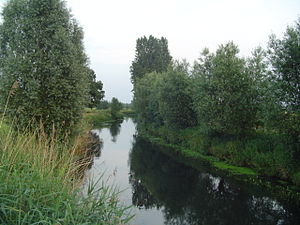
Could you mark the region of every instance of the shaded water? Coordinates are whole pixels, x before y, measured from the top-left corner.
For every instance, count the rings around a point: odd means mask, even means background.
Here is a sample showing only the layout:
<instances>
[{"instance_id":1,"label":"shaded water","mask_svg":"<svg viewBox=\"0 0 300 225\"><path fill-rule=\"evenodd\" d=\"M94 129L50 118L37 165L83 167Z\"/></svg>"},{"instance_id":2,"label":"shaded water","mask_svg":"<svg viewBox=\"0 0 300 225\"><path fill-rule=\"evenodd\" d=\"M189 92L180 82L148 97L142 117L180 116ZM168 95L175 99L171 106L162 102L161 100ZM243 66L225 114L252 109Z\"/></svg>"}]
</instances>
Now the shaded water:
<instances>
[{"instance_id":1,"label":"shaded water","mask_svg":"<svg viewBox=\"0 0 300 225\"><path fill-rule=\"evenodd\" d=\"M133 211L136 215L135 219L130 222L134 225L202 225L224 225L259 224L263 225L300 224L300 211L295 206L279 202L273 197L264 194L262 190L255 190L249 186L239 184L226 178L215 176L204 171L198 171L188 166L182 164L158 151L156 146L136 136L135 126L131 119L127 119L121 124L115 124L110 128L105 128L95 131L101 138L103 142L103 148L100 156L95 157L94 164L88 174L96 179L106 170L106 175L110 182L114 182L123 191L119 199L127 205L134 205Z\"/></svg>"}]
</instances>

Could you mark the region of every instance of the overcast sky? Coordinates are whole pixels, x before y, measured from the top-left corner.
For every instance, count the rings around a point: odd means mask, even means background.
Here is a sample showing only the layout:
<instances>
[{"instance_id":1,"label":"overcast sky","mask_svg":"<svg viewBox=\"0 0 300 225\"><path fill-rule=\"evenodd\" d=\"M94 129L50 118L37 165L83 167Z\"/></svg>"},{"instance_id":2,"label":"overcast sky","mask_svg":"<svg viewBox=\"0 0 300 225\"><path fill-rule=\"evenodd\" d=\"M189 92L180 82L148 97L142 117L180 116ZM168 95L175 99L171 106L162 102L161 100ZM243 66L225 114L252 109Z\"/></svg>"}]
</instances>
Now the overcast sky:
<instances>
[{"instance_id":1,"label":"overcast sky","mask_svg":"<svg viewBox=\"0 0 300 225\"><path fill-rule=\"evenodd\" d=\"M136 39L144 35L164 36L168 39L171 55L176 59L186 59L191 63L198 58L201 50L205 47L214 50L221 44L231 40L239 46L243 56L250 55L252 49L259 45L266 47L268 38L271 33L281 36L288 25L293 25L300 15L300 0L294 0L146 0L67 0L67 6L71 9L74 16L82 27L85 33L84 43L91 63L91 68L97 73L97 78L103 82L106 95L106 99L110 100L113 96L124 102L130 102L132 97L129 68L134 58Z\"/></svg>"}]
</instances>

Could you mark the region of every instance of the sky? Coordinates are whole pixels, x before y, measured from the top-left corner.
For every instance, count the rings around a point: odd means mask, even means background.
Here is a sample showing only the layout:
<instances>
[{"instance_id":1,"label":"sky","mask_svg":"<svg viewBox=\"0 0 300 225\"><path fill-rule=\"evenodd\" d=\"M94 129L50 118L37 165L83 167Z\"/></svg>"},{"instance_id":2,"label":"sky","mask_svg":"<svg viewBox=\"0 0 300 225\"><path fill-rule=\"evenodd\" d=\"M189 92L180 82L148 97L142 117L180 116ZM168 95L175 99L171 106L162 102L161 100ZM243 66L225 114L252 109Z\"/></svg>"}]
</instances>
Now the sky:
<instances>
[{"instance_id":1,"label":"sky","mask_svg":"<svg viewBox=\"0 0 300 225\"><path fill-rule=\"evenodd\" d=\"M83 28L85 34L84 41L86 52L90 60L90 65L97 75L97 79L104 83L105 97L109 101L112 97L116 97L123 102L130 102L132 98L130 76L130 65L134 58L136 41L139 37L152 35L159 38L163 36L168 39L170 52L174 59L185 59L192 64L200 55L201 50L206 47L213 51L221 44L232 41L240 47L240 56L250 56L252 50L258 46L266 47L270 34L274 33L280 38L288 25L293 25L300 16L300 0L150 0L66 0L67 4L75 18ZM5 0L0 0L0 4Z\"/></svg>"}]
</instances>

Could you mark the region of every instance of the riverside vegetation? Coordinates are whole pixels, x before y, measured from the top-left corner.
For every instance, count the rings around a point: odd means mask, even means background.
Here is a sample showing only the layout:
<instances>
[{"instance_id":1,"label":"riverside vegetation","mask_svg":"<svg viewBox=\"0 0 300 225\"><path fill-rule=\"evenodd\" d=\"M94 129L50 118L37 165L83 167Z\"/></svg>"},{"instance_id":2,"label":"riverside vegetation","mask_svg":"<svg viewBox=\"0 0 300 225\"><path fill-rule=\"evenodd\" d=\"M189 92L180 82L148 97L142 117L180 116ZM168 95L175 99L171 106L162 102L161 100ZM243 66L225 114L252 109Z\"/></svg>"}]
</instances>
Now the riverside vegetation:
<instances>
[{"instance_id":1,"label":"riverside vegetation","mask_svg":"<svg viewBox=\"0 0 300 225\"><path fill-rule=\"evenodd\" d=\"M124 118L125 117L131 117L135 114L131 106L124 107L124 104L120 103L117 98L113 98L110 104L107 101L107 105L106 107L101 109L97 108L85 108L83 116L85 120L89 122L94 128L98 128L105 127L112 124L117 122L121 122Z\"/></svg>"},{"instance_id":2,"label":"riverside vegetation","mask_svg":"<svg viewBox=\"0 0 300 225\"><path fill-rule=\"evenodd\" d=\"M240 57L238 47L232 42L220 45L216 52L211 52L206 47L202 52L200 58L191 66L186 62L173 60L168 50L168 41L164 38L158 39L152 36L139 38L136 45L136 55L131 67L131 72L134 96L134 105L137 116L139 133L153 141L170 146L179 154L184 155L187 161L198 158L210 160L215 167L231 170L235 173L265 177L282 182L285 186L293 184L299 189L300 181L300 167L299 163L300 153L300 62L300 35L300 18L294 25L287 28L282 40L271 34L267 51L259 47L253 50L252 56L246 58Z\"/></svg>"},{"instance_id":3,"label":"riverside vegetation","mask_svg":"<svg viewBox=\"0 0 300 225\"><path fill-rule=\"evenodd\" d=\"M97 185L90 184L88 190L80 190L84 172L89 163L86 158L89 142L89 131L90 127L82 118L84 107L95 107L104 96L101 81L96 81L95 73L89 68L87 56L84 51L82 30L72 16L62 0L45 1L35 0L10 0L5 3L2 13L2 22L0 26L0 175L0 224L66 224L126 224L129 220L128 210L119 203L117 189L107 186L103 180L99 180Z\"/></svg>"},{"instance_id":4,"label":"riverside vegetation","mask_svg":"<svg viewBox=\"0 0 300 225\"><path fill-rule=\"evenodd\" d=\"M77 135L71 142L67 140L63 143L55 138L55 134L49 137L39 131L35 132L21 132L15 131L5 123L1 123L0 134L0 197L1 201L0 210L0 224L93 224L124 224L131 218L126 212L127 208L120 205L118 198L118 191L113 187L109 187L100 179L97 185L98 189L95 188L96 184L91 183L89 188L85 193L81 192L80 187L83 181L84 170L89 165L85 160L87 139L89 139L88 132L83 132Z\"/></svg>"}]
</instances>

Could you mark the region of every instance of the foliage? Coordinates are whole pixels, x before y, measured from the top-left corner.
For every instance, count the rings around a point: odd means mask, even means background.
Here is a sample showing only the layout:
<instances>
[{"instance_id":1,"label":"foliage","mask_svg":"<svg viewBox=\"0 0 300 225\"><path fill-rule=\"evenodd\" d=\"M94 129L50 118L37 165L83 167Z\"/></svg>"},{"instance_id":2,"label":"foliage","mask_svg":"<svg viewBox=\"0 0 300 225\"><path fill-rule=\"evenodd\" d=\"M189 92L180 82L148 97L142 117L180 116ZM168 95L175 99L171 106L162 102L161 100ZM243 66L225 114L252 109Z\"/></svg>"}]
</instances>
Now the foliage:
<instances>
[{"instance_id":1,"label":"foliage","mask_svg":"<svg viewBox=\"0 0 300 225\"><path fill-rule=\"evenodd\" d=\"M108 109L109 107L109 102L107 100L104 100L100 101L99 105L96 107L101 110L102 109Z\"/></svg>"},{"instance_id":2,"label":"foliage","mask_svg":"<svg viewBox=\"0 0 300 225\"><path fill-rule=\"evenodd\" d=\"M119 101L117 98L113 97L111 102L110 105L110 112L113 119L117 119L118 118L118 114L122 108L122 103L120 102Z\"/></svg>"},{"instance_id":3,"label":"foliage","mask_svg":"<svg viewBox=\"0 0 300 225\"><path fill-rule=\"evenodd\" d=\"M88 107L93 108L94 108L98 107L101 103L101 101L104 97L103 84L101 81L96 81L96 76L95 72L91 69L89 69L89 86L90 84L89 91L89 100Z\"/></svg>"},{"instance_id":4,"label":"foliage","mask_svg":"<svg viewBox=\"0 0 300 225\"><path fill-rule=\"evenodd\" d=\"M197 124L196 114L192 107L192 98L190 90L191 84L191 80L189 76L188 69L188 65L184 63L176 62L172 67L170 66L167 72L162 74L162 79L161 84L159 88L159 95L158 99L159 105L159 112L163 120L164 124L170 127L177 128L185 128L193 126Z\"/></svg>"},{"instance_id":5,"label":"foliage","mask_svg":"<svg viewBox=\"0 0 300 225\"><path fill-rule=\"evenodd\" d=\"M170 65L166 71L152 70L157 72L145 73L134 82L134 104L137 115L139 132L162 138L168 145L175 145L185 148L184 152L191 158L198 153L212 155L231 164L240 166L253 167L262 174L273 177L277 177L299 184L299 151L300 147L299 64L300 19L294 27L288 27L282 40L271 35L268 52L259 47L253 50L251 57L245 58L240 57L238 47L231 42L221 46L213 53L205 48L190 72L187 64L176 62Z\"/></svg>"},{"instance_id":6,"label":"foliage","mask_svg":"<svg viewBox=\"0 0 300 225\"><path fill-rule=\"evenodd\" d=\"M92 109L94 110L90 111L85 110L84 117L83 115L84 120L88 121L94 127L101 127L103 124L104 123L111 121L113 121L111 114L109 109L101 110L96 110Z\"/></svg>"},{"instance_id":7,"label":"foliage","mask_svg":"<svg viewBox=\"0 0 300 225\"><path fill-rule=\"evenodd\" d=\"M117 114L117 118L113 118L110 109L98 110L100 109L92 109L86 108L83 117L85 121L86 121L94 127L99 128L105 126L110 125L121 120L125 117L130 117L135 115L135 113L133 110L129 109L124 109L120 110Z\"/></svg>"},{"instance_id":8,"label":"foliage","mask_svg":"<svg viewBox=\"0 0 300 225\"><path fill-rule=\"evenodd\" d=\"M286 31L282 40L278 39L273 34L270 38L269 45L269 57L272 64L274 73L275 79L279 84L282 92L280 97L283 104L286 110L299 112L300 108L300 72L299 74L300 66L300 47L299 43L300 35L300 17L294 27L288 27Z\"/></svg>"},{"instance_id":9,"label":"foliage","mask_svg":"<svg viewBox=\"0 0 300 225\"><path fill-rule=\"evenodd\" d=\"M241 180L245 180L246 177L256 181L257 173L251 169L233 166L217 161L211 157L206 156L205 159L215 166L219 172L209 169L201 158L200 154L193 152L195 157L191 158L191 152L188 154L181 148L177 146L171 149L160 145L151 143L138 136L134 139L129 161L131 175L129 179L133 190L133 204L140 208L158 208L162 209L165 221L165 224L187 224L191 225L202 224L275 224L280 220L290 224L297 223L299 219L298 216L292 218L290 213L295 213L297 216L298 208L292 209L279 200L278 196L270 195L270 189L274 189L274 185L270 188L263 188L257 189L250 185L242 185L231 179L224 178L224 174L231 174ZM176 151L176 154L167 154ZM274 201L277 206L281 207L274 207Z\"/></svg>"},{"instance_id":10,"label":"foliage","mask_svg":"<svg viewBox=\"0 0 300 225\"><path fill-rule=\"evenodd\" d=\"M273 71L273 80L278 89L277 101L280 109L276 119L275 127L292 138L297 150L296 151L300 158L299 150L300 142L300 71L300 46L299 42L300 38L300 17L294 27L288 27L282 39L278 39L273 34L270 38L268 52Z\"/></svg>"},{"instance_id":11,"label":"foliage","mask_svg":"<svg viewBox=\"0 0 300 225\"><path fill-rule=\"evenodd\" d=\"M199 124L209 133L233 134L234 135L243 136L251 131L256 121L257 103L258 94L254 85L253 79L246 69L246 65L245 60L237 56L238 52L239 52L238 47L231 42L224 45L221 45L215 54L210 54L208 50L204 50L201 58L194 67L193 75L195 80L194 101L195 109L198 115Z\"/></svg>"},{"instance_id":12,"label":"foliage","mask_svg":"<svg viewBox=\"0 0 300 225\"><path fill-rule=\"evenodd\" d=\"M7 105L7 109L6 114L15 120L18 127L23 129L30 127L34 130L41 123L43 123L45 131L50 134L53 127L60 133L65 134L71 131L81 116L83 107L86 99L88 79L87 60L82 42L83 36L82 30L72 17L63 0L44 1L36 0L25 1L21 0L12 0L8 1L2 12L3 22L0 27L0 65L1 69L0 84L1 103L3 108ZM5 104L9 99L9 104Z\"/></svg>"},{"instance_id":13,"label":"foliage","mask_svg":"<svg viewBox=\"0 0 300 225\"><path fill-rule=\"evenodd\" d=\"M159 126L163 123L161 115L159 112L159 91L160 85L162 81L162 74L157 73L153 72L140 79L135 85L134 104L134 108L137 113L138 121L142 124L147 124L145 123L154 124L155 126Z\"/></svg>"},{"instance_id":14,"label":"foliage","mask_svg":"<svg viewBox=\"0 0 300 225\"><path fill-rule=\"evenodd\" d=\"M92 184L85 193L79 193L79 186L82 182L81 177L82 172L80 168L84 168L88 165L80 160L83 156L79 153L83 150L78 148L82 143L82 136L78 136L71 145L64 145L56 140L53 134L50 138L41 133L19 133L12 130L6 125L0 128L0 191L1 195L0 214L0 224L97 224L101 225L108 224L121 224L126 223L130 218L127 214L127 209L119 204L116 190L112 187L107 186L99 180L97 186ZM5 128L5 132L1 131Z\"/></svg>"},{"instance_id":15,"label":"foliage","mask_svg":"<svg viewBox=\"0 0 300 225\"><path fill-rule=\"evenodd\" d=\"M134 85L134 89L138 79L143 78L147 73L156 72L160 73L166 71L168 66L172 59L169 52L168 47L168 42L166 38L162 37L160 39L153 37L151 34L148 39L146 36L137 39L136 45L136 49L135 58L130 68L131 76L131 80Z\"/></svg>"}]
</instances>

